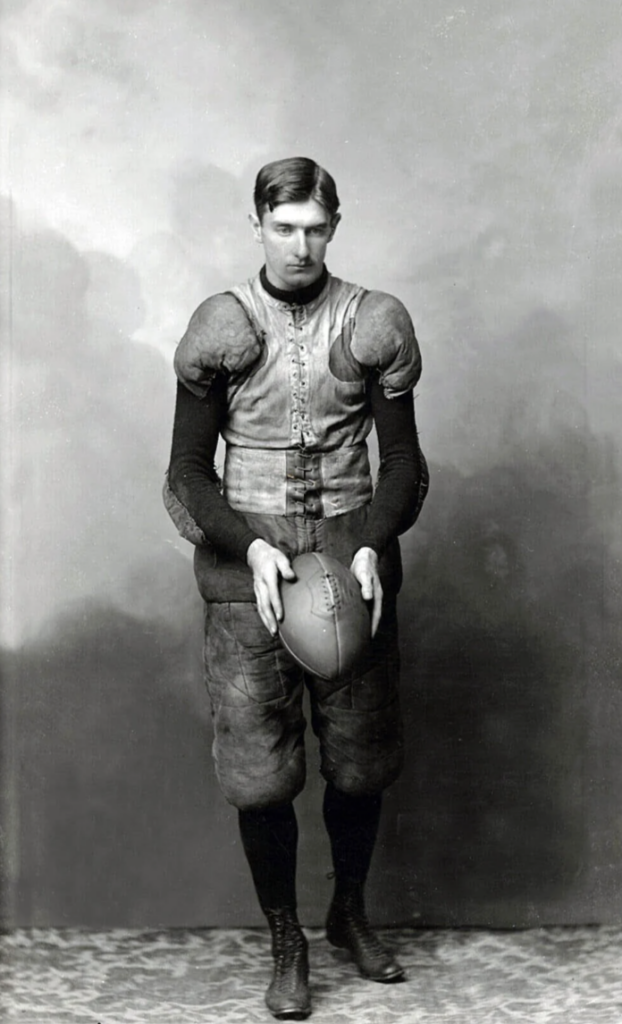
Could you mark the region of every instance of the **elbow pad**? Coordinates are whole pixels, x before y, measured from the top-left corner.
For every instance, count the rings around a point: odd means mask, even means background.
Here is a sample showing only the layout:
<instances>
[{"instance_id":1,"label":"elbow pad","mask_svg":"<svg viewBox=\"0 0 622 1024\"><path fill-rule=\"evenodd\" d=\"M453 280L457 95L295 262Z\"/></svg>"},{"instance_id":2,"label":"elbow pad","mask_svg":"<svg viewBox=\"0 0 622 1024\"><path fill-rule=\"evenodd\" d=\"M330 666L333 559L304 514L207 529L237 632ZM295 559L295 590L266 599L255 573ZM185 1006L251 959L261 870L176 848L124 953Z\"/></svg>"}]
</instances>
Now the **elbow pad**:
<instances>
[{"instance_id":1,"label":"elbow pad","mask_svg":"<svg viewBox=\"0 0 622 1024\"><path fill-rule=\"evenodd\" d=\"M162 491L164 506L181 537L196 546L204 546L208 543L205 535L183 503L179 499L170 486L168 472L165 479Z\"/></svg>"}]
</instances>

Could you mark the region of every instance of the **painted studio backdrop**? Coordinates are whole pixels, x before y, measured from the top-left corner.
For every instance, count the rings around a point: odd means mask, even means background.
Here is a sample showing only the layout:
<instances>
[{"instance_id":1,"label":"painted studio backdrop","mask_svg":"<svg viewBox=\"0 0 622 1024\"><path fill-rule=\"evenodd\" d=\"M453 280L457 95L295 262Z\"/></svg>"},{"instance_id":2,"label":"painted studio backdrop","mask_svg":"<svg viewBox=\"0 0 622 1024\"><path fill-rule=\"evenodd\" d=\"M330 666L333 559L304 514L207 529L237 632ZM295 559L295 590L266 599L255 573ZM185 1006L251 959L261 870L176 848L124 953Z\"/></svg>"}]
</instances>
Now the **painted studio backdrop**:
<instances>
[{"instance_id":1,"label":"painted studio backdrop","mask_svg":"<svg viewBox=\"0 0 622 1024\"><path fill-rule=\"evenodd\" d=\"M361 2L354 0L176 0L2 0L2 205L2 772L3 914L6 925L233 925L261 923L237 836L237 817L218 792L211 760L209 710L201 670L202 611L192 572L190 545L178 538L160 500L169 451L175 389L171 354L201 299L256 272L260 256L246 220L255 172L265 161L288 155L311 155L334 173L342 201L343 222L329 251L329 268L340 277L399 295L412 313L425 359L416 412L433 482L420 522L402 543L406 571L402 600L403 698L408 740L406 771L387 797L369 907L376 922L510 925L620 921L622 914L622 592L620 283L622 271L622 38L616 5L605 0ZM300 892L304 923L320 924L330 886L328 847L320 826L317 754L310 742L310 782L297 804L301 818Z\"/></svg>"}]
</instances>

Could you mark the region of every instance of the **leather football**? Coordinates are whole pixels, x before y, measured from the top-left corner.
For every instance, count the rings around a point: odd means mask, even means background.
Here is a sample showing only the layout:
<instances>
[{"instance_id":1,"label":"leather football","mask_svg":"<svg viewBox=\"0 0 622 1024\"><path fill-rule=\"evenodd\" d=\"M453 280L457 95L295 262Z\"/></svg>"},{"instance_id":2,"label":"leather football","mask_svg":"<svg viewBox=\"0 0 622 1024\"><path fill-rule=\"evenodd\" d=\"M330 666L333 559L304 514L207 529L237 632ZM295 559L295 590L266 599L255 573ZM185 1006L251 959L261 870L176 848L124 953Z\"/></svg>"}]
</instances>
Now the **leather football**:
<instances>
[{"instance_id":1,"label":"leather football","mask_svg":"<svg viewBox=\"0 0 622 1024\"><path fill-rule=\"evenodd\" d=\"M278 629L282 644L298 664L308 672L325 680L336 680L359 666L367 650L371 635L371 623L369 610L361 595L360 585L348 568L333 557L319 552L301 554L292 560L292 566L297 577L295 581L281 580L283 618Z\"/></svg>"}]
</instances>

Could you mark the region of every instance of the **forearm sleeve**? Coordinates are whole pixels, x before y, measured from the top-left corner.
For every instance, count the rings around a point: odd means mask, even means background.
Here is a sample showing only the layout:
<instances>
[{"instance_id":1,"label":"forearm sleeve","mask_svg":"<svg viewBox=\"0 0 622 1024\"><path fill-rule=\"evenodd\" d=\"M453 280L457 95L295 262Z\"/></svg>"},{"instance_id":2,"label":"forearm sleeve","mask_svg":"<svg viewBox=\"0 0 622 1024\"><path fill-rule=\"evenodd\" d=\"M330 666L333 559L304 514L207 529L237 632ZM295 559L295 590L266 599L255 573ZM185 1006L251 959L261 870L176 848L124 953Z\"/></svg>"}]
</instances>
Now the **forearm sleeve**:
<instances>
[{"instance_id":1,"label":"forearm sleeve","mask_svg":"<svg viewBox=\"0 0 622 1024\"><path fill-rule=\"evenodd\" d=\"M387 398L379 381L372 381L370 394L372 409L378 440L380 462L377 484L371 504L365 530L359 546L368 546L381 554L391 540L409 529L417 519L428 489L429 480L427 464L420 447L416 428L412 390L397 397Z\"/></svg>"},{"instance_id":2,"label":"forearm sleeve","mask_svg":"<svg viewBox=\"0 0 622 1024\"><path fill-rule=\"evenodd\" d=\"M247 548L258 535L249 528L244 518L231 508L221 493L219 478L214 465L220 427L226 411L226 379L219 375L215 380L206 398L198 398L184 386L178 383L171 455L168 474L168 486L172 495L166 503L170 514L183 535L190 539L202 537L216 548L232 556L245 560ZM189 523L197 529L186 529Z\"/></svg>"}]
</instances>

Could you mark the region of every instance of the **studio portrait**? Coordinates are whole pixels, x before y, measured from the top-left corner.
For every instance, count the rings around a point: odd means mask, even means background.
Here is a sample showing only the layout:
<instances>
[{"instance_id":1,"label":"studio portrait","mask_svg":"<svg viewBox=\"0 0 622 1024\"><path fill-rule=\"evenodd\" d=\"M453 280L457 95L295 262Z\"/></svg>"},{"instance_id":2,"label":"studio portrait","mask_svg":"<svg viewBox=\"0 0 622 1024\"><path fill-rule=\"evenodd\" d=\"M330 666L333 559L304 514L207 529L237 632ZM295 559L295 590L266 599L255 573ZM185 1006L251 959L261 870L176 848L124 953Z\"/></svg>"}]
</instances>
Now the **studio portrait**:
<instances>
[{"instance_id":1,"label":"studio portrait","mask_svg":"<svg viewBox=\"0 0 622 1024\"><path fill-rule=\"evenodd\" d=\"M227 1024L307 1019L322 1024L612 1024L622 1019L622 364L619 335L622 258L622 24L607 0L497 3L240 0L4 0L0 5L0 289L0 1019L7 1024Z\"/></svg>"}]
</instances>

